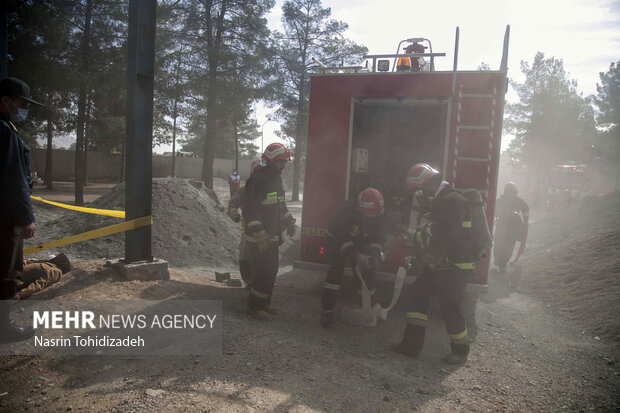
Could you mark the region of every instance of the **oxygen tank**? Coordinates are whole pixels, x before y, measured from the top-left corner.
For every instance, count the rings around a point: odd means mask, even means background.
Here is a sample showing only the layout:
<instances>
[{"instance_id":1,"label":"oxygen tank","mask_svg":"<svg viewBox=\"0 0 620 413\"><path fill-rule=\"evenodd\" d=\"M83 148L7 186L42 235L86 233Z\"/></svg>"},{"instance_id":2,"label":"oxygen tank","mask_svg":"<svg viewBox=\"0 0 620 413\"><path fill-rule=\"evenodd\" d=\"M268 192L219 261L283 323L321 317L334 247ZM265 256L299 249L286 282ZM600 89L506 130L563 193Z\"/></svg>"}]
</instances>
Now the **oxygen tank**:
<instances>
[{"instance_id":1,"label":"oxygen tank","mask_svg":"<svg viewBox=\"0 0 620 413\"><path fill-rule=\"evenodd\" d=\"M470 204L472 212L472 234L475 253L480 254L485 250L491 248L492 244L492 241L485 212L480 191L476 189L463 189L458 191L467 198Z\"/></svg>"}]
</instances>

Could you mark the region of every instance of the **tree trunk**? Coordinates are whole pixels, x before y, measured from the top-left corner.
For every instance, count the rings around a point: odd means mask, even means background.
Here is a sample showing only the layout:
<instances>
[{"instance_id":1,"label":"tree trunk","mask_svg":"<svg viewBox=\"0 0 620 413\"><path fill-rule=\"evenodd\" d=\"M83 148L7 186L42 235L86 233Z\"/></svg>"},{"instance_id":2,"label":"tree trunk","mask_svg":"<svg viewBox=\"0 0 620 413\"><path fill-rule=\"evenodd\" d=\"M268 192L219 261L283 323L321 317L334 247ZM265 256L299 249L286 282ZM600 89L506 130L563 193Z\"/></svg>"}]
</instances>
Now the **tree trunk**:
<instances>
[{"instance_id":1,"label":"tree trunk","mask_svg":"<svg viewBox=\"0 0 620 413\"><path fill-rule=\"evenodd\" d=\"M83 162L83 168L82 172L83 182L84 186L88 186L88 149L90 138L90 121L92 105L92 101L89 96L87 99L86 117L85 122L85 129L83 157L84 161Z\"/></svg>"},{"instance_id":2,"label":"tree trunk","mask_svg":"<svg viewBox=\"0 0 620 413\"><path fill-rule=\"evenodd\" d=\"M75 163L75 205L80 206L84 206L83 189L84 184L83 179L83 167L84 159L83 155L84 137L85 103L86 88L84 83L79 88L78 107L77 127L76 134Z\"/></svg>"},{"instance_id":3,"label":"tree trunk","mask_svg":"<svg viewBox=\"0 0 620 413\"><path fill-rule=\"evenodd\" d=\"M175 178L175 162L176 156L175 154L176 148L175 149L176 144L176 133L177 111L177 107L178 99L175 97L173 113L173 125L172 146L172 162L171 177Z\"/></svg>"},{"instance_id":4,"label":"tree trunk","mask_svg":"<svg viewBox=\"0 0 620 413\"><path fill-rule=\"evenodd\" d=\"M239 173L238 161L239 159L239 147L238 132L237 119L236 114L233 113L233 119L232 124L233 122L233 128L235 147L234 169Z\"/></svg>"},{"instance_id":5,"label":"tree trunk","mask_svg":"<svg viewBox=\"0 0 620 413\"><path fill-rule=\"evenodd\" d=\"M45 166L44 179L46 187L49 191L53 189L52 167L53 141L53 130L52 109L51 111L52 103L52 98L53 92L48 92L47 105L47 122L46 129L47 137L46 160Z\"/></svg>"},{"instance_id":6,"label":"tree trunk","mask_svg":"<svg viewBox=\"0 0 620 413\"><path fill-rule=\"evenodd\" d=\"M209 90L207 99L206 129L203 150L203 155L202 178L206 187L210 189L213 189L213 167L214 159L215 137L216 129L215 98L215 94L211 85L213 85L211 74L209 77Z\"/></svg>"},{"instance_id":7,"label":"tree trunk","mask_svg":"<svg viewBox=\"0 0 620 413\"><path fill-rule=\"evenodd\" d=\"M220 9L216 16L215 27L215 34L213 35L212 17L211 13L214 5L212 0L207 0L205 7L207 14L207 30L208 36L207 43L209 66L207 88L207 107L205 139L203 149L203 159L202 178L205 184L209 189L213 189L213 169L215 144L218 116L216 112L217 108L217 99L219 91L217 85L220 50L224 28L224 17L227 11L228 0L223 0L220 4Z\"/></svg>"},{"instance_id":8,"label":"tree trunk","mask_svg":"<svg viewBox=\"0 0 620 413\"><path fill-rule=\"evenodd\" d=\"M84 206L83 189L83 177L84 159L83 155L84 145L86 101L87 90L88 54L90 39L90 29L93 5L92 0L87 0L86 5L84 33L81 46L81 54L82 58L81 75L78 102L78 113L76 131L75 173L75 205Z\"/></svg>"}]
</instances>

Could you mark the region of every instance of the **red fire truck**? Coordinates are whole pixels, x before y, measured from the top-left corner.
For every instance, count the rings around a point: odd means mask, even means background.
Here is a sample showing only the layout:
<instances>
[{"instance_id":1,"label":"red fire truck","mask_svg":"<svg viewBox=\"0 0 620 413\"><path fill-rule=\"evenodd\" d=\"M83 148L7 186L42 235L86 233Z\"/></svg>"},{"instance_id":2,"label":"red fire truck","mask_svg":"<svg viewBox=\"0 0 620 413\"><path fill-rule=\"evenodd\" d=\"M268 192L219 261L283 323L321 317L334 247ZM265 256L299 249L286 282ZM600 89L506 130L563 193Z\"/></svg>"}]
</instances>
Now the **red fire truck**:
<instances>
[{"instance_id":1,"label":"red fire truck","mask_svg":"<svg viewBox=\"0 0 620 413\"><path fill-rule=\"evenodd\" d=\"M425 162L438 169L457 188L477 188L482 194L489 227L492 231L496 192L506 78L509 31L507 26L500 70L457 71L459 32L456 28L454 62L452 71L434 71L435 59L446 53L426 53L423 44L428 39L414 38L402 41L395 55L366 55L367 67L329 68L322 67L317 74L311 76L309 108L307 150L301 231L301 257L296 266L311 267L327 263L327 229L341 202L356 195L368 185L379 189L384 195L388 217L394 220L407 220L411 205L405 186L405 178L408 168L417 162ZM483 257L469 283L487 286L488 260ZM399 53L404 42L408 44L403 53Z\"/></svg>"}]
</instances>

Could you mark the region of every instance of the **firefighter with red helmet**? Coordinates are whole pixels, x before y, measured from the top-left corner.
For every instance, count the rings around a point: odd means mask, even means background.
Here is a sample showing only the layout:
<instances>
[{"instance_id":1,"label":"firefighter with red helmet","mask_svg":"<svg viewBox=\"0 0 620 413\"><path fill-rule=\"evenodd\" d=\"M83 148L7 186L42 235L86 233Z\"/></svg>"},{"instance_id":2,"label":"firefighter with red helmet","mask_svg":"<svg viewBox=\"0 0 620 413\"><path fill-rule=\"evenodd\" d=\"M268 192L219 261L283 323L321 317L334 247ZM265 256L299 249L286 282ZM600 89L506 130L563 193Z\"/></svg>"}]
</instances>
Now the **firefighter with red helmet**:
<instances>
[{"instance_id":1,"label":"firefighter with red helmet","mask_svg":"<svg viewBox=\"0 0 620 413\"><path fill-rule=\"evenodd\" d=\"M254 267L251 261L250 256L246 247L246 241L244 235L244 222L242 216L239 212L239 208L242 208L243 204L245 189L245 185L242 185L239 189L233 196L228 203L227 212L230 218L235 222L241 221L241 238L239 248L239 269L242 280L245 282L246 286L250 286L253 278ZM260 157L251 163L250 168L250 175L263 168L264 164Z\"/></svg>"},{"instance_id":2,"label":"firefighter with red helmet","mask_svg":"<svg viewBox=\"0 0 620 413\"><path fill-rule=\"evenodd\" d=\"M407 314L407 324L402 342L394 350L414 358L418 358L423 346L428 313L429 299L434 295L438 295L444 320L451 342L451 353L444 361L453 364L466 362L469 346L465 321L461 308L463 293L469 276L474 268L475 257L471 227L471 207L467 198L452 188L448 182L442 180L439 172L427 164L420 163L411 167L407 176L407 185L410 190L419 191L430 203L429 224L417 230L413 241L419 243L417 248L426 266L409 290L409 308Z\"/></svg>"},{"instance_id":3,"label":"firefighter with red helmet","mask_svg":"<svg viewBox=\"0 0 620 413\"><path fill-rule=\"evenodd\" d=\"M322 296L322 311L320 319L321 325L326 328L333 328L335 324L333 313L338 293L341 288L341 283L345 265L350 264L353 268L358 267L371 295L374 295L374 278L376 270L382 265L383 261L382 249L385 236L384 209L384 200L381 192L374 188L367 188L358 194L357 198L346 200L339 206L336 216L331 222L328 229L328 254L330 265L324 285Z\"/></svg>"},{"instance_id":4,"label":"firefighter with red helmet","mask_svg":"<svg viewBox=\"0 0 620 413\"><path fill-rule=\"evenodd\" d=\"M518 254L514 261L516 262L525 248L527 238L529 218L529 206L526 201L519 197L517 186L512 182L508 182L504 188L503 194L497 199L496 208L496 217L497 221L494 238L494 246L493 251L494 259L494 263L499 269L501 273L505 273L507 265L512 257L516 243L519 239L520 245Z\"/></svg>"},{"instance_id":5,"label":"firefighter with red helmet","mask_svg":"<svg viewBox=\"0 0 620 413\"><path fill-rule=\"evenodd\" d=\"M262 156L264 166L249 177L245 184L243 205L242 209L244 217L244 237L250 258L254 266L254 273L248 300L248 313L254 317L263 320L269 319L269 315L274 315L278 312L270 306L272 293L279 266L279 246L282 241L282 234L285 229L290 237L295 234L295 220L289 212L285 202L284 190L281 177L281 173L290 158L290 150L280 143L271 143L265 150Z\"/></svg>"}]
</instances>

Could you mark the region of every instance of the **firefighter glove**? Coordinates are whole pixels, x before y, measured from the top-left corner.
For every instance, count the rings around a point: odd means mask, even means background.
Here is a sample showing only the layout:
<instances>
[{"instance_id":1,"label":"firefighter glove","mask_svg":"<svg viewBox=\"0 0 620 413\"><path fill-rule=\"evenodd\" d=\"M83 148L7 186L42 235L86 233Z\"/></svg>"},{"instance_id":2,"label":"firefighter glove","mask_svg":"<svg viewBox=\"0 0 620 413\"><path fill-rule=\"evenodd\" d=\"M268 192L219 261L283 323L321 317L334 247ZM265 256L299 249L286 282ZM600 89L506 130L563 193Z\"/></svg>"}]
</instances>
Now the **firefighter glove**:
<instances>
[{"instance_id":1,"label":"firefighter glove","mask_svg":"<svg viewBox=\"0 0 620 413\"><path fill-rule=\"evenodd\" d=\"M269 240L265 231L264 230L260 230L254 234L254 238L256 239L256 243L260 251L266 251L269 247Z\"/></svg>"}]
</instances>

